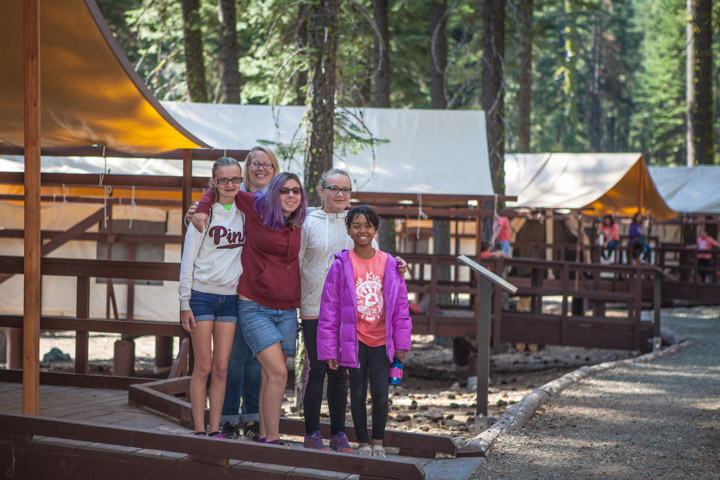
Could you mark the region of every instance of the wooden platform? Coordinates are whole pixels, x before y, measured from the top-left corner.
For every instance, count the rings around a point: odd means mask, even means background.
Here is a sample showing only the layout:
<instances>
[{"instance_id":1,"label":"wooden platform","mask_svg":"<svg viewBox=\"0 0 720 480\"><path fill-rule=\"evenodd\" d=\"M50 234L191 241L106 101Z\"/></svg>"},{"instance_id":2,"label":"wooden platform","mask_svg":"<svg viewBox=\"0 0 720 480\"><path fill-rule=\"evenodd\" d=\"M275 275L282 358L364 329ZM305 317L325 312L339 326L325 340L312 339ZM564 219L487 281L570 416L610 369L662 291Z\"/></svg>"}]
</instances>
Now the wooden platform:
<instances>
[{"instance_id":1,"label":"wooden platform","mask_svg":"<svg viewBox=\"0 0 720 480\"><path fill-rule=\"evenodd\" d=\"M195 478L201 471L203 478L349 479L414 478L467 478L484 459L418 458L389 455L388 460L304 449L298 441L290 447L267 446L245 441L194 437L174 419L148 409L128 406L128 391L44 385L40 386L40 416L21 416L22 386L17 383L0 382L0 471L12 469L16 478L41 478L61 472L77 474L77 478L99 474L108 479L126 479L130 476L137 480L165 475L169 478ZM451 469L456 475L446 477ZM277 460L273 464L265 459Z\"/></svg>"}]
</instances>

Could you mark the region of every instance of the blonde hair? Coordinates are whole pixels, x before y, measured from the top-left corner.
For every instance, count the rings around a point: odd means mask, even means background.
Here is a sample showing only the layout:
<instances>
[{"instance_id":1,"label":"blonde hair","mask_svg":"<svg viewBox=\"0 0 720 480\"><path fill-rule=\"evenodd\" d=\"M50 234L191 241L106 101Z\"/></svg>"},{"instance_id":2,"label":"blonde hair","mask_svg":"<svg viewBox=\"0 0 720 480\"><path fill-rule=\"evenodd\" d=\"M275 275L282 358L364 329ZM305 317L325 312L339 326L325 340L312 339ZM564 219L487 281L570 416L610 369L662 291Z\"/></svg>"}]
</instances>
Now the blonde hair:
<instances>
[{"instance_id":1,"label":"blonde hair","mask_svg":"<svg viewBox=\"0 0 720 480\"><path fill-rule=\"evenodd\" d=\"M279 173L280 173L279 164L276 154L272 150L259 146L254 146L249 152L246 157L244 163L243 172L243 176L246 182L248 178L248 172L250 164L253 159L254 155L258 152L262 152L266 154L270 160L273 166L273 177ZM247 182L246 185L247 188Z\"/></svg>"},{"instance_id":2,"label":"blonde hair","mask_svg":"<svg viewBox=\"0 0 720 480\"><path fill-rule=\"evenodd\" d=\"M334 168L324 172L321 176L318 182L317 190L319 195L320 195L321 205L324 206L324 198L321 193L326 185L329 177L335 174L343 175L347 177L351 186L352 186L352 179L350 175L346 170L338 168Z\"/></svg>"}]
</instances>

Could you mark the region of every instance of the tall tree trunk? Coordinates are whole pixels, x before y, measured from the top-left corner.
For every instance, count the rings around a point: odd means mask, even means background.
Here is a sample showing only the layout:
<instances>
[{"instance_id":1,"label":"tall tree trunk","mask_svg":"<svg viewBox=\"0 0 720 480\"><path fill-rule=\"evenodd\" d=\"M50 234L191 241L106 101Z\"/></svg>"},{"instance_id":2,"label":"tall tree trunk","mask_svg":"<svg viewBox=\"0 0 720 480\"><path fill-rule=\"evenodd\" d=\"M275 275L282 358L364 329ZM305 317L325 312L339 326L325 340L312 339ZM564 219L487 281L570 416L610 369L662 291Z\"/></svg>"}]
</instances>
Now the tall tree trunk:
<instances>
[{"instance_id":1,"label":"tall tree trunk","mask_svg":"<svg viewBox=\"0 0 720 480\"><path fill-rule=\"evenodd\" d=\"M436 109L443 109L447 108L447 101L445 93L445 74L447 62L446 6L446 0L433 0L430 4L430 23L431 45L431 108Z\"/></svg>"},{"instance_id":2,"label":"tall tree trunk","mask_svg":"<svg viewBox=\"0 0 720 480\"><path fill-rule=\"evenodd\" d=\"M576 140L575 136L577 121L577 56L578 46L577 17L575 0L565 0L564 4L566 20L566 25L564 29L565 59L563 83L565 120L563 127L563 144L561 147L565 149L571 149L575 146Z\"/></svg>"},{"instance_id":3,"label":"tall tree trunk","mask_svg":"<svg viewBox=\"0 0 720 480\"><path fill-rule=\"evenodd\" d=\"M190 101L195 102L208 102L205 74L203 48L202 44L201 23L199 13L199 0L182 0L183 27L184 37L185 61L186 65L188 89Z\"/></svg>"},{"instance_id":4,"label":"tall tree trunk","mask_svg":"<svg viewBox=\"0 0 720 480\"><path fill-rule=\"evenodd\" d=\"M390 68L389 33L388 0L373 0L374 18L377 29L374 33L374 60L372 67L374 72L373 95L373 106L377 108L390 108ZM395 224L393 220L381 219L380 227L377 238L379 246L382 251L396 252Z\"/></svg>"},{"instance_id":5,"label":"tall tree trunk","mask_svg":"<svg viewBox=\"0 0 720 480\"><path fill-rule=\"evenodd\" d=\"M447 63L446 5L446 0L433 0L430 4L430 36L431 56L430 60L431 72L431 109L447 109L447 102L445 91L445 75ZM450 255L450 222L446 220L433 219L433 254L440 255ZM451 274L449 265L439 265L437 275L439 281L450 281ZM451 299L449 295L437 295L438 304L449 304Z\"/></svg>"},{"instance_id":6,"label":"tall tree trunk","mask_svg":"<svg viewBox=\"0 0 720 480\"><path fill-rule=\"evenodd\" d=\"M240 103L240 77L238 63L239 54L238 49L236 25L236 11L235 0L219 0L219 18L221 38L221 67L222 89L221 103Z\"/></svg>"},{"instance_id":7,"label":"tall tree trunk","mask_svg":"<svg viewBox=\"0 0 720 480\"><path fill-rule=\"evenodd\" d=\"M519 120L518 135L518 152L530 152L532 96L532 59L533 23L533 0L521 0L519 10L520 24L521 28L520 49L521 62L519 78L518 107Z\"/></svg>"},{"instance_id":8,"label":"tall tree trunk","mask_svg":"<svg viewBox=\"0 0 720 480\"><path fill-rule=\"evenodd\" d=\"M374 19L377 27L377 31L374 35L374 57L375 61L373 66L375 71L374 82L374 93L373 106L379 108L390 108L390 68L389 35L388 0L373 0L374 14Z\"/></svg>"},{"instance_id":9,"label":"tall tree trunk","mask_svg":"<svg viewBox=\"0 0 720 480\"><path fill-rule=\"evenodd\" d=\"M593 28L593 42L592 53L593 57L592 66L592 86L591 105L590 120L591 148L593 152L601 152L601 111L599 83L600 57L600 36L599 17L596 16Z\"/></svg>"},{"instance_id":10,"label":"tall tree trunk","mask_svg":"<svg viewBox=\"0 0 720 480\"><path fill-rule=\"evenodd\" d=\"M308 5L301 2L298 6L298 13L295 34L295 45L298 50L302 50L308 48ZM299 70L296 75L294 84L295 96L294 105L305 105L306 97L307 96L306 89L308 82L307 70Z\"/></svg>"},{"instance_id":11,"label":"tall tree trunk","mask_svg":"<svg viewBox=\"0 0 720 480\"><path fill-rule=\"evenodd\" d=\"M308 30L309 60L308 85L306 104L306 143L304 177L310 205L319 205L320 201L317 186L321 174L333 166L334 109L335 105L335 76L337 41L337 32L339 0L322 0L309 5Z\"/></svg>"},{"instance_id":12,"label":"tall tree trunk","mask_svg":"<svg viewBox=\"0 0 720 480\"><path fill-rule=\"evenodd\" d=\"M714 164L713 97L712 79L713 71L712 48L712 0L687 0L688 14L688 30L687 64L688 76L687 80L688 122L688 154L687 163L689 167L695 164Z\"/></svg>"},{"instance_id":13,"label":"tall tree trunk","mask_svg":"<svg viewBox=\"0 0 720 480\"><path fill-rule=\"evenodd\" d=\"M505 29L505 0L484 0L483 23L482 91L482 107L486 115L490 169L495 193L501 194L505 191L504 178L504 153L505 149L504 114L504 74L503 69Z\"/></svg>"}]
</instances>

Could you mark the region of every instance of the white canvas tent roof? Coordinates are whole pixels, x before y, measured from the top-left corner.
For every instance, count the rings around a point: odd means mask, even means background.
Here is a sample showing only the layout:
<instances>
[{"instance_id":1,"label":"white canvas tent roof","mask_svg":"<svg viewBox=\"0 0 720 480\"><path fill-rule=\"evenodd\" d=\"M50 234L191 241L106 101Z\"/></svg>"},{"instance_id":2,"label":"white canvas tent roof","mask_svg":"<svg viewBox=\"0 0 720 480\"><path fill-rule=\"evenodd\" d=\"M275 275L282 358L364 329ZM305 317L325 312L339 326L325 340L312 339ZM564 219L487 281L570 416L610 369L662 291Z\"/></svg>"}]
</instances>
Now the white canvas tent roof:
<instances>
[{"instance_id":1,"label":"white canvas tent roof","mask_svg":"<svg viewBox=\"0 0 720 480\"><path fill-rule=\"evenodd\" d=\"M583 209L594 210L597 214L614 213L631 216L640 206L658 219L669 219L675 215L662 198L649 175L641 153L548 153L526 154L513 153L505 155L505 172L506 194L517 195L518 200L508 204L515 207Z\"/></svg>"},{"instance_id":2,"label":"white canvas tent roof","mask_svg":"<svg viewBox=\"0 0 720 480\"><path fill-rule=\"evenodd\" d=\"M357 190L365 192L477 195L492 195L484 111L372 109L341 110L346 114L362 121L374 138L390 140L374 146L375 160L369 147L356 153L336 151L334 166L347 169L354 178ZM263 106L162 102L164 106L181 125L203 140L219 149L247 149L263 140L285 143L301 140L305 134L301 123L306 109L300 106L287 106L279 107ZM303 151L280 168L303 175Z\"/></svg>"},{"instance_id":3,"label":"white canvas tent roof","mask_svg":"<svg viewBox=\"0 0 720 480\"><path fill-rule=\"evenodd\" d=\"M658 189L670 207L677 212L688 213L705 213L720 214L720 166L668 167L658 166L649 168L650 173Z\"/></svg>"}]
</instances>

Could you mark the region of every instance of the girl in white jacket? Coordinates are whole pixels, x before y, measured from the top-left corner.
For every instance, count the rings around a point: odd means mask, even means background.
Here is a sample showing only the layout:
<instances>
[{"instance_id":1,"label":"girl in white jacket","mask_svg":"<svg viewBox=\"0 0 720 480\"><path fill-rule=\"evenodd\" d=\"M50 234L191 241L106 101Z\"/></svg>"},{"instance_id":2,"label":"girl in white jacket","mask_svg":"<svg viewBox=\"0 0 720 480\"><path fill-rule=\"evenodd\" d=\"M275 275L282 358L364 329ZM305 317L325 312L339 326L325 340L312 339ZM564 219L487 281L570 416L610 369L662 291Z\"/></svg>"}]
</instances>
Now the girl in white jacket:
<instances>
[{"instance_id":1,"label":"girl in white jacket","mask_svg":"<svg viewBox=\"0 0 720 480\"><path fill-rule=\"evenodd\" d=\"M242 270L241 255L245 241L245 215L235 206L235 197L242 181L242 171L237 161L230 157L222 157L213 164L210 186L216 196L209 225L202 233L194 228L187 228L181 264L179 292L182 327L191 334L195 359L190 385L190 394L195 435L205 435L205 405L207 378L212 373L209 394L210 411L209 420L209 436L225 437L220 431L220 418L225 392L228 363L237 322L237 286Z\"/></svg>"}]
</instances>

